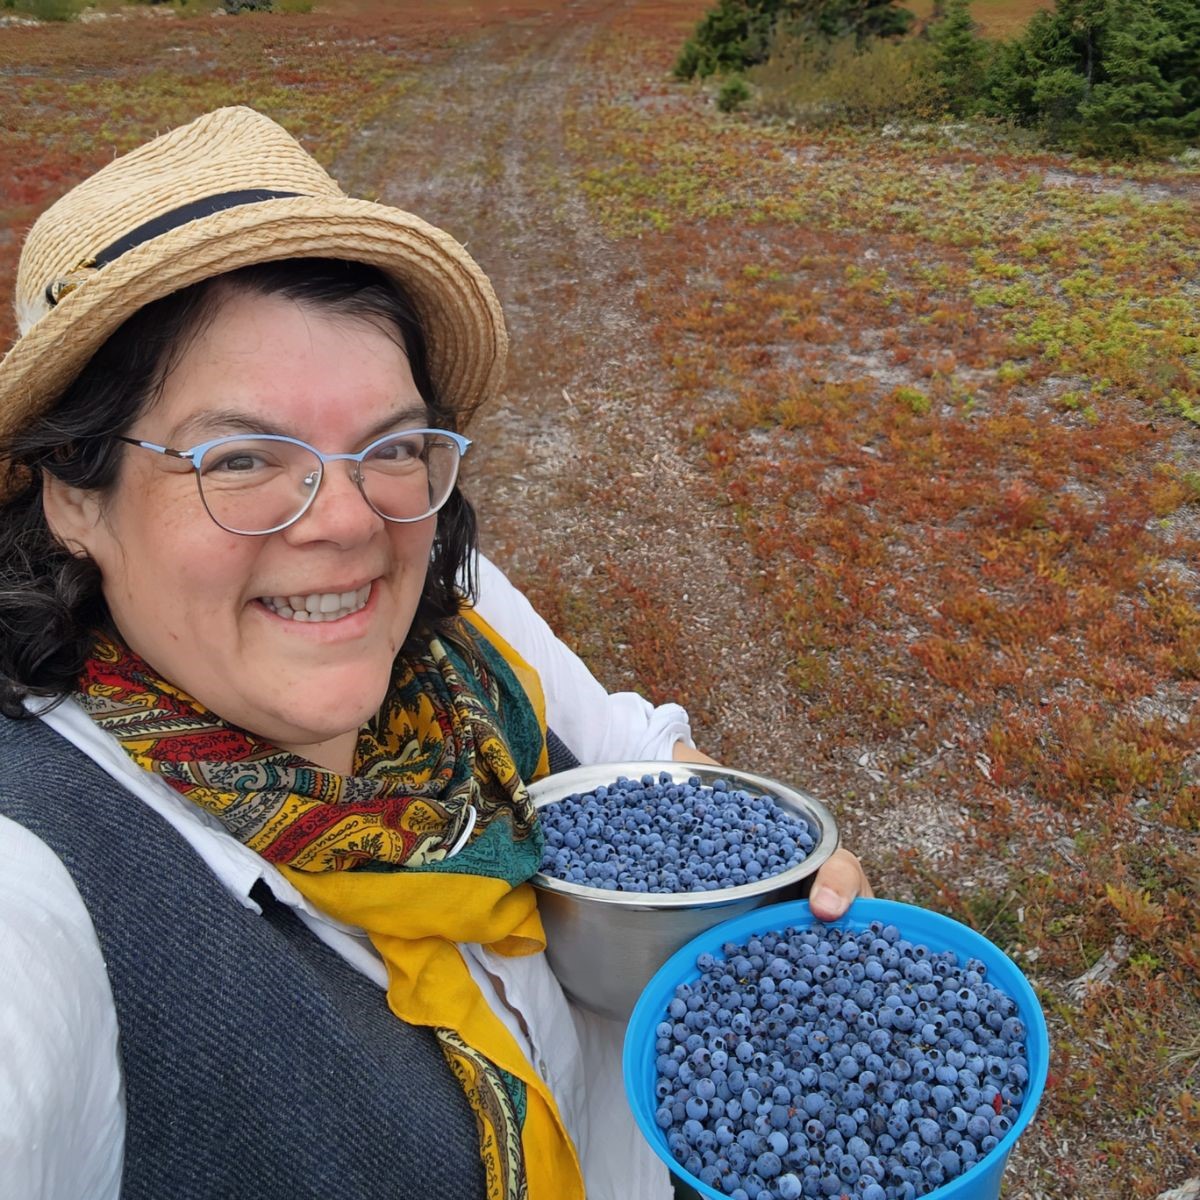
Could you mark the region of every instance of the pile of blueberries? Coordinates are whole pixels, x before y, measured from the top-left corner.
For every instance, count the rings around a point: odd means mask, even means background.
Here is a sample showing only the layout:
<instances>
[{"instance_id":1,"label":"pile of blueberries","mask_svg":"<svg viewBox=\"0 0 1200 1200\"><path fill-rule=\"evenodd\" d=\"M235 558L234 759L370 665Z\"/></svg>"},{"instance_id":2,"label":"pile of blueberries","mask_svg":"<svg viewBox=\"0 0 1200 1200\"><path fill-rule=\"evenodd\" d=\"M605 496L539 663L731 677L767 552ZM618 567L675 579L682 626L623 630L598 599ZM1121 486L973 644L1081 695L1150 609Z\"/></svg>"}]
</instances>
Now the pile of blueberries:
<instances>
[{"instance_id":1,"label":"pile of blueberries","mask_svg":"<svg viewBox=\"0 0 1200 1200\"><path fill-rule=\"evenodd\" d=\"M687 1171L735 1200L796 1200L823 1196L859 1200L912 1200L959 1176L996 1146L1015 1121L1029 1080L1023 1027L1013 1000L985 979L986 965L912 943L894 926L875 922L861 932L831 926L767 933L698 957L699 980L679 985L656 1032L656 1119L675 1158Z\"/></svg>"},{"instance_id":2,"label":"pile of blueberries","mask_svg":"<svg viewBox=\"0 0 1200 1200\"><path fill-rule=\"evenodd\" d=\"M575 793L539 810L546 841L541 872L566 881L607 890L648 893L690 893L736 886L769 877L803 861L815 846L813 832L804 818L781 807L774 798L738 789L722 778L706 786L695 776L678 783L666 771L632 780L624 777L583 794Z\"/></svg>"}]
</instances>

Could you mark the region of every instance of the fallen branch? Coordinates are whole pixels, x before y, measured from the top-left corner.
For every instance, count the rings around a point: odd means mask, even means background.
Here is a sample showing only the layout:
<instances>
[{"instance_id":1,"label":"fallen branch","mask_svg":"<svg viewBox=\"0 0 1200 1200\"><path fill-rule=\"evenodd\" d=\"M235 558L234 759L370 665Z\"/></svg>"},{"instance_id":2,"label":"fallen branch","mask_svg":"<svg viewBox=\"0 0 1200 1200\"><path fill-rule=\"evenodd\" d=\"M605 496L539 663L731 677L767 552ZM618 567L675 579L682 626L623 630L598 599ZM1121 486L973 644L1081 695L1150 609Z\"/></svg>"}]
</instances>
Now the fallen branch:
<instances>
[{"instance_id":1,"label":"fallen branch","mask_svg":"<svg viewBox=\"0 0 1200 1200\"><path fill-rule=\"evenodd\" d=\"M1092 966L1079 976L1067 983L1066 989L1073 1002L1079 1003L1095 988L1106 985L1129 955L1130 947L1127 939L1122 935L1118 935L1112 947L1106 950Z\"/></svg>"},{"instance_id":2,"label":"fallen branch","mask_svg":"<svg viewBox=\"0 0 1200 1200\"><path fill-rule=\"evenodd\" d=\"M1177 1188L1162 1192L1157 1196L1155 1200L1200 1200L1200 1178L1192 1178Z\"/></svg>"}]
</instances>

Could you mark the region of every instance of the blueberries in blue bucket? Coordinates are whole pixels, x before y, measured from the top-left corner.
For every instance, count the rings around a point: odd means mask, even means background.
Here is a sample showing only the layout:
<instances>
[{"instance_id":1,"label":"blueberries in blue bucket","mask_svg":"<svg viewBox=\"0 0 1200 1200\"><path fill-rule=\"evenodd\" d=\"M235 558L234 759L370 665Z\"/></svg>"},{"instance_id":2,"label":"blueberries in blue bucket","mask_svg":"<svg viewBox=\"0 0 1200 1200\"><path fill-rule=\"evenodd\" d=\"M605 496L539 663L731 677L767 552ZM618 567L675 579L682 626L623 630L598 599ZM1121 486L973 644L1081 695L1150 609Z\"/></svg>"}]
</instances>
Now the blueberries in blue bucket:
<instances>
[{"instance_id":1,"label":"blueberries in blue bucket","mask_svg":"<svg viewBox=\"0 0 1200 1200\"><path fill-rule=\"evenodd\" d=\"M789 1200L847 1196L855 1200L913 1200L956 1178L993 1149L1016 1120L1030 1075L1016 1001L987 981L985 964L911 942L895 927L877 921L861 932L834 926L786 929L723 945L721 955L698 955L699 979L678 986L656 1030L656 1120L675 1159L691 1174L735 1200Z\"/></svg>"},{"instance_id":2,"label":"blueberries in blue bucket","mask_svg":"<svg viewBox=\"0 0 1200 1200\"><path fill-rule=\"evenodd\" d=\"M575 793L539 810L547 842L541 872L565 881L607 890L648 893L690 893L737 886L773 876L802 862L815 846L814 831L803 817L783 808L771 796L751 794L720 779L706 786L695 775L682 783L663 772L633 780L624 777L586 793Z\"/></svg>"}]
</instances>

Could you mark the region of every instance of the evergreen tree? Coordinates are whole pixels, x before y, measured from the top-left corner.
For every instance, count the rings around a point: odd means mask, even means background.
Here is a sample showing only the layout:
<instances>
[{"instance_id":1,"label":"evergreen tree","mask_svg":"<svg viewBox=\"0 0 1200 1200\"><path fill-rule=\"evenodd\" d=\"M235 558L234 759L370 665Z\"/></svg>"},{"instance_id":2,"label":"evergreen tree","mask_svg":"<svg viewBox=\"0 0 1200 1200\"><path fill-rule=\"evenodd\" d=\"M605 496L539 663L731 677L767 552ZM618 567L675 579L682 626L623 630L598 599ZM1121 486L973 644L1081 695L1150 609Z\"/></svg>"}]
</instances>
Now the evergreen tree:
<instances>
[{"instance_id":1,"label":"evergreen tree","mask_svg":"<svg viewBox=\"0 0 1200 1200\"><path fill-rule=\"evenodd\" d=\"M949 0L949 7L943 19L930 26L929 36L934 48L933 70L947 107L956 115L965 115L974 107L983 86L983 72L987 53L985 45L977 33L970 11L970 0Z\"/></svg>"},{"instance_id":2,"label":"evergreen tree","mask_svg":"<svg viewBox=\"0 0 1200 1200\"><path fill-rule=\"evenodd\" d=\"M1195 0L1160 0L1159 8L1170 29L1179 40L1179 50L1166 54L1162 63L1163 76L1179 83L1181 98L1186 112L1200 111L1200 4Z\"/></svg>"},{"instance_id":3,"label":"evergreen tree","mask_svg":"<svg viewBox=\"0 0 1200 1200\"><path fill-rule=\"evenodd\" d=\"M1097 65L1099 31L1103 26L1108 0L1057 0L1055 10L1035 13L1022 37L1005 45L996 56L985 87L988 98L984 109L997 115L1009 117L1022 124L1038 125L1047 120L1060 125L1069 114L1073 119L1080 99L1090 90Z\"/></svg>"},{"instance_id":4,"label":"evergreen tree","mask_svg":"<svg viewBox=\"0 0 1200 1200\"><path fill-rule=\"evenodd\" d=\"M738 72L767 59L776 29L781 23L791 32L806 38L831 40L852 36L860 46L875 37L899 36L908 30L914 17L895 0L719 0L698 25L692 38L685 45L674 68L680 78Z\"/></svg>"},{"instance_id":5,"label":"evergreen tree","mask_svg":"<svg viewBox=\"0 0 1200 1200\"><path fill-rule=\"evenodd\" d=\"M685 45L675 66L675 74L681 78L704 77L714 74L735 73L766 59L770 40L781 11L790 0L718 0L717 4L704 16L697 26L694 36Z\"/></svg>"},{"instance_id":6,"label":"evergreen tree","mask_svg":"<svg viewBox=\"0 0 1200 1200\"><path fill-rule=\"evenodd\" d=\"M781 15L784 26L794 35L815 40L836 41L851 36L860 48L872 38L901 36L913 23L913 14L893 0L788 0Z\"/></svg>"},{"instance_id":7,"label":"evergreen tree","mask_svg":"<svg viewBox=\"0 0 1200 1200\"><path fill-rule=\"evenodd\" d=\"M1172 31L1166 19L1142 0L1111 0L1106 25L1101 34L1101 70L1099 80L1079 102L1080 140L1085 147L1107 152L1152 152L1181 135L1180 121L1186 114L1181 80L1164 77L1163 67L1184 50L1181 39Z\"/></svg>"},{"instance_id":8,"label":"evergreen tree","mask_svg":"<svg viewBox=\"0 0 1200 1200\"><path fill-rule=\"evenodd\" d=\"M1057 0L1054 10L1035 15L1023 36L1002 46L992 62L986 85L985 110L1043 130L1050 140L1098 153L1139 154L1163 149L1200 137L1200 9L1194 0Z\"/></svg>"}]
</instances>

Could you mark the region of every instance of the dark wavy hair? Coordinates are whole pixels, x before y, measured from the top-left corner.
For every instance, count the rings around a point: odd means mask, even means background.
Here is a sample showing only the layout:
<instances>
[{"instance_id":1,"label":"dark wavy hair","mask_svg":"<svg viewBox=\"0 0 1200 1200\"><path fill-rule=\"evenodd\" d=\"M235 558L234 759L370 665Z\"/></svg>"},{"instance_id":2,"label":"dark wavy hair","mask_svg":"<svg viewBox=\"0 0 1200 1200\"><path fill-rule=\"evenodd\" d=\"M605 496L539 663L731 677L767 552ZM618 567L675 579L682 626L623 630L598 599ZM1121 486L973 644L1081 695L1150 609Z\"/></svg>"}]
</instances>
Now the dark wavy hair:
<instances>
[{"instance_id":1,"label":"dark wavy hair","mask_svg":"<svg viewBox=\"0 0 1200 1200\"><path fill-rule=\"evenodd\" d=\"M425 337L412 304L393 280L373 266L331 259L296 259L251 266L208 279L143 307L112 335L53 406L0 446L0 459L7 459L10 499L0 506L0 713L14 718L26 715L25 697L49 697L51 706L73 690L98 629L115 635L96 564L66 548L51 532L42 505L42 471L47 471L69 486L104 492L115 486L126 447L108 435L123 434L159 398L165 379L193 339L205 328L230 290L288 298L312 307L374 321L395 337L406 353L414 380L434 426L455 432L466 413L436 393L429 375ZM473 593L477 527L473 509L457 485L438 516L432 557L410 637L436 630L458 612L463 598Z\"/></svg>"}]
</instances>

